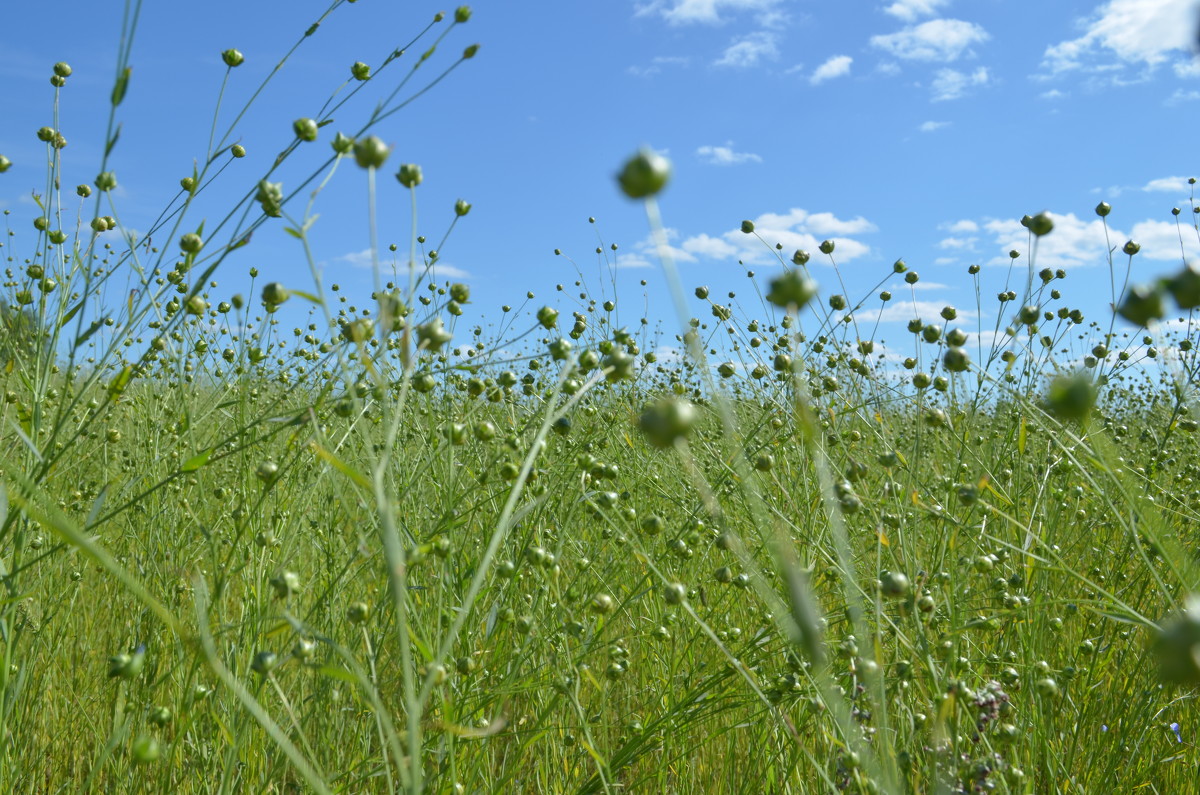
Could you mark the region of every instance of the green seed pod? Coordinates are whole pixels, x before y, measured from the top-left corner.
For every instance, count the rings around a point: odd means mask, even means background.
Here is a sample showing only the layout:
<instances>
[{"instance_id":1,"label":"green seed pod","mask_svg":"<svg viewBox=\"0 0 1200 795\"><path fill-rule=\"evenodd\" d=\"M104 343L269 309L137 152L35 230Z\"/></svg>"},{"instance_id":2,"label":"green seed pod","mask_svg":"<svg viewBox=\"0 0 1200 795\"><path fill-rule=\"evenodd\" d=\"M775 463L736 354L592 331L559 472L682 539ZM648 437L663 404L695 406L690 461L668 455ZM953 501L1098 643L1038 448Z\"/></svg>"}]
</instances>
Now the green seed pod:
<instances>
[{"instance_id":1,"label":"green seed pod","mask_svg":"<svg viewBox=\"0 0 1200 795\"><path fill-rule=\"evenodd\" d=\"M284 571L270 579L269 583L275 593L277 598L283 599L295 594L300 590L300 582L299 575L292 571Z\"/></svg>"},{"instance_id":2,"label":"green seed pod","mask_svg":"<svg viewBox=\"0 0 1200 795\"><path fill-rule=\"evenodd\" d=\"M360 61L356 61L351 67L351 72L353 79L360 81L365 81L369 79L371 70L370 66Z\"/></svg>"},{"instance_id":3,"label":"green seed pod","mask_svg":"<svg viewBox=\"0 0 1200 795\"><path fill-rule=\"evenodd\" d=\"M52 128L44 125L43 127L39 128L36 134L38 139L48 143L53 142L58 132Z\"/></svg>"},{"instance_id":4,"label":"green seed pod","mask_svg":"<svg viewBox=\"0 0 1200 795\"><path fill-rule=\"evenodd\" d=\"M817 284L814 280L795 269L790 269L771 281L768 293L766 297L769 302L778 307L793 311L801 309L816 296L818 288Z\"/></svg>"},{"instance_id":5,"label":"green seed pod","mask_svg":"<svg viewBox=\"0 0 1200 795\"><path fill-rule=\"evenodd\" d=\"M472 9L468 6L464 5L457 8L455 12L455 23L464 23L468 21L472 14Z\"/></svg>"},{"instance_id":6,"label":"green seed pod","mask_svg":"<svg viewBox=\"0 0 1200 795\"><path fill-rule=\"evenodd\" d=\"M261 651L256 653L251 663L251 670L260 675L265 675L278 665L279 661L277 654L271 651Z\"/></svg>"},{"instance_id":7,"label":"green seed pod","mask_svg":"<svg viewBox=\"0 0 1200 795\"><path fill-rule=\"evenodd\" d=\"M1128 289L1125 297L1117 311L1122 318L1140 327L1144 327L1153 321L1161 319L1165 316L1165 308L1163 298L1163 289L1161 285L1136 285Z\"/></svg>"},{"instance_id":8,"label":"green seed pod","mask_svg":"<svg viewBox=\"0 0 1200 795\"><path fill-rule=\"evenodd\" d=\"M12 161L4 155L0 155L0 173L3 173L9 170L12 164Z\"/></svg>"},{"instance_id":9,"label":"green seed pod","mask_svg":"<svg viewBox=\"0 0 1200 795\"><path fill-rule=\"evenodd\" d=\"M835 249L835 244L833 240L828 240L828 239L821 242L818 247L822 254L831 255Z\"/></svg>"},{"instance_id":10,"label":"green seed pod","mask_svg":"<svg viewBox=\"0 0 1200 795\"><path fill-rule=\"evenodd\" d=\"M280 217L282 213L283 194L282 189L282 183L271 183L264 179L259 182L256 195L256 199L260 204L265 215L272 217Z\"/></svg>"},{"instance_id":11,"label":"green seed pod","mask_svg":"<svg viewBox=\"0 0 1200 795\"><path fill-rule=\"evenodd\" d=\"M742 233L747 234L752 234L755 229L755 225L752 221L748 220L742 220L740 228Z\"/></svg>"},{"instance_id":12,"label":"green seed pod","mask_svg":"<svg viewBox=\"0 0 1200 795\"><path fill-rule=\"evenodd\" d=\"M886 571L882 573L880 577L880 592L883 597L889 599L902 599L909 595L911 588L909 580L903 573Z\"/></svg>"},{"instance_id":13,"label":"green seed pod","mask_svg":"<svg viewBox=\"0 0 1200 795\"><path fill-rule=\"evenodd\" d=\"M109 191L113 189L117 186L117 182L114 171L107 171L99 174L95 179L94 183L97 188L102 191Z\"/></svg>"},{"instance_id":14,"label":"green seed pod","mask_svg":"<svg viewBox=\"0 0 1200 795\"><path fill-rule=\"evenodd\" d=\"M697 418L697 413L693 405L688 401L676 398L666 398L646 408L639 418L639 428L650 444L657 449L664 449L674 446L677 440L686 438L691 432Z\"/></svg>"},{"instance_id":15,"label":"green seed pod","mask_svg":"<svg viewBox=\"0 0 1200 795\"><path fill-rule=\"evenodd\" d=\"M1048 234L1054 229L1054 223L1048 214L1044 212L1030 218L1026 226L1035 236L1040 237Z\"/></svg>"},{"instance_id":16,"label":"green seed pod","mask_svg":"<svg viewBox=\"0 0 1200 795\"><path fill-rule=\"evenodd\" d=\"M470 299L470 290L469 286L463 283L452 283L449 288L450 297L454 300L460 303L468 303Z\"/></svg>"},{"instance_id":17,"label":"green seed pod","mask_svg":"<svg viewBox=\"0 0 1200 795\"><path fill-rule=\"evenodd\" d=\"M159 706L152 709L147 718L147 722L154 726L161 727L168 725L172 720L173 716L170 708L165 706Z\"/></svg>"},{"instance_id":18,"label":"green seed pod","mask_svg":"<svg viewBox=\"0 0 1200 795\"><path fill-rule=\"evenodd\" d=\"M66 78L72 75L72 69L66 62L59 62L54 64L53 69L54 75L61 78Z\"/></svg>"},{"instance_id":19,"label":"green seed pod","mask_svg":"<svg viewBox=\"0 0 1200 795\"><path fill-rule=\"evenodd\" d=\"M607 614L612 612L616 606L615 600L609 595L604 593L600 593L595 595L589 604L592 611L598 614Z\"/></svg>"},{"instance_id":20,"label":"green seed pod","mask_svg":"<svg viewBox=\"0 0 1200 795\"><path fill-rule=\"evenodd\" d=\"M472 205L464 200L462 199L458 199L455 204L455 211L456 217L464 217L470 212Z\"/></svg>"},{"instance_id":21,"label":"green seed pod","mask_svg":"<svg viewBox=\"0 0 1200 795\"><path fill-rule=\"evenodd\" d=\"M51 243L55 245L60 245L66 241L67 237L67 233L61 230L53 230L48 233L48 237Z\"/></svg>"},{"instance_id":22,"label":"green seed pod","mask_svg":"<svg viewBox=\"0 0 1200 795\"><path fill-rule=\"evenodd\" d=\"M649 149L644 148L627 161L617 176L618 183L623 193L630 198L637 199L652 197L660 192L667 184L671 175L671 167L669 161L661 155Z\"/></svg>"},{"instance_id":23,"label":"green seed pod","mask_svg":"<svg viewBox=\"0 0 1200 795\"><path fill-rule=\"evenodd\" d=\"M1102 201L1095 208L1096 215L1102 218L1108 216L1112 209L1111 205L1109 203Z\"/></svg>"},{"instance_id":24,"label":"green seed pod","mask_svg":"<svg viewBox=\"0 0 1200 795\"><path fill-rule=\"evenodd\" d=\"M356 162L361 168L380 168L387 159L390 153L389 147L377 136L370 137L356 141L354 145L354 151Z\"/></svg>"},{"instance_id":25,"label":"green seed pod","mask_svg":"<svg viewBox=\"0 0 1200 795\"><path fill-rule=\"evenodd\" d=\"M290 293L280 282L272 282L265 285L262 290L261 296L264 303L270 306L277 306L287 301L290 297Z\"/></svg>"},{"instance_id":26,"label":"green seed pod","mask_svg":"<svg viewBox=\"0 0 1200 795\"><path fill-rule=\"evenodd\" d=\"M368 605L364 602L359 601L350 604L346 609L346 617L349 622L353 624L362 624L369 618L370 610Z\"/></svg>"},{"instance_id":27,"label":"green seed pod","mask_svg":"<svg viewBox=\"0 0 1200 795\"><path fill-rule=\"evenodd\" d=\"M828 302L829 307L836 311L840 311L846 309L847 305L846 299L843 295L837 294L829 297Z\"/></svg>"},{"instance_id":28,"label":"green seed pod","mask_svg":"<svg viewBox=\"0 0 1200 795\"><path fill-rule=\"evenodd\" d=\"M1068 375L1060 375L1051 382L1043 408L1056 417L1069 420L1082 420L1089 414L1096 401L1097 389L1090 376L1082 372Z\"/></svg>"},{"instance_id":29,"label":"green seed pod","mask_svg":"<svg viewBox=\"0 0 1200 795\"><path fill-rule=\"evenodd\" d=\"M406 163L401 165L399 170L396 175L397 180L406 188L413 189L423 181L423 175L420 166L415 164Z\"/></svg>"},{"instance_id":30,"label":"green seed pod","mask_svg":"<svg viewBox=\"0 0 1200 795\"><path fill-rule=\"evenodd\" d=\"M437 352L452 339L452 333L444 328L440 317L436 317L427 323L417 326L416 335L419 347L431 352Z\"/></svg>"},{"instance_id":31,"label":"green seed pod","mask_svg":"<svg viewBox=\"0 0 1200 795\"><path fill-rule=\"evenodd\" d=\"M203 246L203 242L199 235L195 233L187 233L180 238L179 245L181 250L186 253L191 254L199 252Z\"/></svg>"},{"instance_id":32,"label":"green seed pod","mask_svg":"<svg viewBox=\"0 0 1200 795\"><path fill-rule=\"evenodd\" d=\"M194 316L202 316L208 307L208 304L201 295L193 295L186 300L185 307L187 314Z\"/></svg>"},{"instance_id":33,"label":"green seed pod","mask_svg":"<svg viewBox=\"0 0 1200 795\"><path fill-rule=\"evenodd\" d=\"M230 148L231 155L235 158L243 158L246 154L245 147L239 144L235 144Z\"/></svg>"},{"instance_id":34,"label":"green seed pod","mask_svg":"<svg viewBox=\"0 0 1200 795\"><path fill-rule=\"evenodd\" d=\"M1140 250L1140 244L1132 240L1128 240L1124 245L1122 249L1123 253L1129 256L1136 255Z\"/></svg>"},{"instance_id":35,"label":"green seed pod","mask_svg":"<svg viewBox=\"0 0 1200 795\"><path fill-rule=\"evenodd\" d=\"M117 654L109 658L108 676L112 678L131 679L137 676L143 669L145 660L145 645L140 643L134 652Z\"/></svg>"},{"instance_id":36,"label":"green seed pod","mask_svg":"<svg viewBox=\"0 0 1200 795\"><path fill-rule=\"evenodd\" d=\"M904 281L907 284L911 285L917 283L919 280L919 275L916 271L911 271L906 273Z\"/></svg>"},{"instance_id":37,"label":"green seed pod","mask_svg":"<svg viewBox=\"0 0 1200 795\"><path fill-rule=\"evenodd\" d=\"M304 141L311 142L317 140L319 132L319 127L316 121L306 117L295 120L292 128L297 138Z\"/></svg>"},{"instance_id":38,"label":"green seed pod","mask_svg":"<svg viewBox=\"0 0 1200 795\"><path fill-rule=\"evenodd\" d=\"M279 465L273 461L268 460L261 463L256 470L256 477L265 484L270 484L279 478Z\"/></svg>"},{"instance_id":39,"label":"green seed pod","mask_svg":"<svg viewBox=\"0 0 1200 795\"><path fill-rule=\"evenodd\" d=\"M472 44L465 48L462 57L465 61L471 59L477 54L480 44Z\"/></svg>"},{"instance_id":40,"label":"green seed pod","mask_svg":"<svg viewBox=\"0 0 1200 795\"><path fill-rule=\"evenodd\" d=\"M136 764L150 764L156 762L162 753L158 741L153 737L145 734L141 734L131 743L131 754L133 759Z\"/></svg>"},{"instance_id":41,"label":"green seed pod","mask_svg":"<svg viewBox=\"0 0 1200 795\"><path fill-rule=\"evenodd\" d=\"M222 59L227 66L231 68L237 67L244 63L244 57L242 53L235 49L228 49L222 52Z\"/></svg>"},{"instance_id":42,"label":"green seed pod","mask_svg":"<svg viewBox=\"0 0 1200 795\"><path fill-rule=\"evenodd\" d=\"M805 266L810 259L810 255L807 251L798 249L793 253L792 262L797 266Z\"/></svg>"},{"instance_id":43,"label":"green seed pod","mask_svg":"<svg viewBox=\"0 0 1200 795\"><path fill-rule=\"evenodd\" d=\"M92 190L91 186L85 184L77 185L76 190L77 195L83 198L87 198L91 196Z\"/></svg>"},{"instance_id":44,"label":"green seed pod","mask_svg":"<svg viewBox=\"0 0 1200 795\"><path fill-rule=\"evenodd\" d=\"M552 329L557 325L558 311L548 306L543 306L538 311L536 317L540 324L547 329Z\"/></svg>"},{"instance_id":45,"label":"green seed pod","mask_svg":"<svg viewBox=\"0 0 1200 795\"><path fill-rule=\"evenodd\" d=\"M946 336L946 341L950 346L959 347L965 345L968 340L968 336L967 333L960 329L956 328L948 332Z\"/></svg>"},{"instance_id":46,"label":"green seed pod","mask_svg":"<svg viewBox=\"0 0 1200 795\"><path fill-rule=\"evenodd\" d=\"M682 603L686 599L687 593L687 587L681 583L674 582L666 585L663 589L663 597L665 602L669 605L677 605Z\"/></svg>"}]
</instances>

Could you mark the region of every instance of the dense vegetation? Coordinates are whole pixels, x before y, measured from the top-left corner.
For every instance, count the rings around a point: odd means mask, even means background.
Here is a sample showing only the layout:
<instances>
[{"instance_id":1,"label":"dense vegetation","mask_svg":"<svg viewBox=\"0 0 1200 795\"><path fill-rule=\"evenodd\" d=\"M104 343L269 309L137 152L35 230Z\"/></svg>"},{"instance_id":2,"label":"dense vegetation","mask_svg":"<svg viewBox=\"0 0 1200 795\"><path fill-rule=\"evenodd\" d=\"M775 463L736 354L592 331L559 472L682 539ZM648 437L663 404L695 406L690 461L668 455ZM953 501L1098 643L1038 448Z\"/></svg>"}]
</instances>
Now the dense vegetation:
<instances>
[{"instance_id":1,"label":"dense vegetation","mask_svg":"<svg viewBox=\"0 0 1200 795\"><path fill-rule=\"evenodd\" d=\"M199 189L222 185L224 164L245 154L231 127L145 237L136 240L104 199L117 183L106 156L94 184L76 188L88 219L71 230L58 182L63 133L44 127L50 191L6 241L0 412L0 788L7 792L89 791L976 792L1188 791L1195 786L1194 696L1200 681L1200 614L1194 529L1200 507L1194 413L1200 273L1185 264L1159 282L1113 295L1124 321L1088 319L1063 296L1070 275L1019 263L1025 287L984 300L977 266L968 273L997 328L965 332L948 306L939 325L912 321L909 340L878 340L871 311L920 278L901 261L862 296L817 289L800 250L722 302L704 285L686 295L663 247L679 320L618 326L615 304L578 275L570 307L541 306L531 294L490 327L474 323L469 286L427 278L440 248L411 231L411 252L379 251L378 287L369 302L322 283L243 283L220 267L264 222L286 226L307 252L311 213L267 173L240 187L225 219L201 224L187 213ZM297 120L286 159L308 157L319 137L334 147L309 182L348 167L370 181L394 167L401 190L419 191L420 167L395 163L369 129L425 88L416 83L381 106L353 135L320 131L325 118ZM663 235L654 196L669 177L665 160L642 152L621 171L620 188L646 203L652 231ZM444 38L471 17L465 6L421 34ZM1110 260L1116 286L1138 250L1131 241ZM389 73L354 65L355 92ZM1048 216L1026 218L1031 239L1054 232ZM124 99L129 53L123 48L113 114ZM72 69L53 66L54 108ZM447 220L451 232L472 208L461 201ZM473 57L473 45L429 83ZM837 274L833 243L819 251Z\"/></svg>"}]
</instances>

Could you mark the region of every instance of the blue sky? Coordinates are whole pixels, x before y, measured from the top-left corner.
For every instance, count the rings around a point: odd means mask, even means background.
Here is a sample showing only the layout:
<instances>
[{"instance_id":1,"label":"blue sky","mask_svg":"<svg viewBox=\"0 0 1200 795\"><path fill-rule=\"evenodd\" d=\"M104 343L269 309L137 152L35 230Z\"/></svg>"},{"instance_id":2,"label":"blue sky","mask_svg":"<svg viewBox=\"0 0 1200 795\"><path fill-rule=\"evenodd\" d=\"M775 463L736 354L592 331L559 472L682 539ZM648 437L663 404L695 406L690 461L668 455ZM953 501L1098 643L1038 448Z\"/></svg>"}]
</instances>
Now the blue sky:
<instances>
[{"instance_id":1,"label":"blue sky","mask_svg":"<svg viewBox=\"0 0 1200 795\"><path fill-rule=\"evenodd\" d=\"M418 232L438 240L460 196L474 205L442 252L443 275L471 283L477 311L494 320L499 303L520 304L527 289L572 308L553 288L577 277L556 247L579 263L595 289L615 278L626 323L648 312L675 330L642 208L618 195L612 174L640 144L668 153L675 173L660 202L686 285L749 293L742 263L769 277L771 251L738 229L749 218L768 243L813 251L813 272L826 294L841 290L816 245L830 237L851 299L860 298L901 257L922 276L915 295L894 278L895 299L883 315L894 335L914 313L932 320L946 303L991 329L997 309L991 296L1005 284L1009 249L1028 253L1020 216L1049 210L1057 227L1039 246L1037 266L1066 267L1068 302L1099 318L1110 295L1104 232L1092 208L1108 200L1111 245L1135 238L1143 247L1133 262L1133 282L1177 269L1183 255L1172 206L1183 207L1183 253L1198 252L1186 178L1197 172L1190 134L1200 110L1200 64L1192 57L1198 9L1192 0L1123 0L1040 3L1005 0L890 0L834 3L811 0L610 0L594 3L476 2L472 19L453 33L423 71L433 74L470 43L480 43L479 55L376 131L395 147L379 191L380 240L405 245L410 231L407 193L389 176L401 161L421 164ZM134 46L130 94L120 110L123 132L114 154L122 218L130 228L146 228L205 152L215 99L225 71L219 52L236 46L247 62L232 73L223 123L327 4L305 0L285 4L147 0ZM13 210L12 226L32 241L30 190L42 190L45 154L33 131L51 121L50 65L64 59L75 69L62 97L66 185L92 181L99 161L122 5L63 1L51 21L36 4L13 4L0 31L0 152L15 163L0 179L0 206ZM197 203L195 223L237 200L292 138L291 120L315 114L357 59L375 65L447 5L365 0L340 6L302 48L235 134L250 154L228 168ZM371 287L364 172L344 163L317 202L313 244L326 276L361 302ZM231 261L216 294L244 289L246 267L304 290L310 283L298 246L275 221ZM283 187L325 159L334 130L354 130L403 72L381 74L299 153ZM983 318L969 314L976 300L965 268L985 265ZM599 265L598 240L615 270Z\"/></svg>"}]
</instances>

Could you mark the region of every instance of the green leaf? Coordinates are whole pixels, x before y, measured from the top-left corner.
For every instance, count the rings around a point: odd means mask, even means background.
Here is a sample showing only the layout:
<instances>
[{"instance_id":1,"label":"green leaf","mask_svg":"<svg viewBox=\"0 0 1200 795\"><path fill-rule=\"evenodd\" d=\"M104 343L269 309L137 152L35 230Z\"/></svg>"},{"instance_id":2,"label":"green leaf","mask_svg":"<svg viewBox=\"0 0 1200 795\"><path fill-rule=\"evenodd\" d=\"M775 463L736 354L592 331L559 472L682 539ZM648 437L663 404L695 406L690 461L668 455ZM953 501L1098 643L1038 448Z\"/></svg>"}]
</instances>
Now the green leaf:
<instances>
[{"instance_id":1,"label":"green leaf","mask_svg":"<svg viewBox=\"0 0 1200 795\"><path fill-rule=\"evenodd\" d=\"M1021 417L1019 427L1017 444L1019 453L1023 455L1026 447L1027 434L1026 421L1024 417Z\"/></svg>"},{"instance_id":2,"label":"green leaf","mask_svg":"<svg viewBox=\"0 0 1200 795\"><path fill-rule=\"evenodd\" d=\"M94 500L84 527L90 527L98 517L106 500L108 485L106 484L101 490Z\"/></svg>"},{"instance_id":3,"label":"green leaf","mask_svg":"<svg viewBox=\"0 0 1200 795\"><path fill-rule=\"evenodd\" d=\"M193 472L205 466L216 448L210 448L188 459L181 467L181 472Z\"/></svg>"},{"instance_id":4,"label":"green leaf","mask_svg":"<svg viewBox=\"0 0 1200 795\"><path fill-rule=\"evenodd\" d=\"M127 66L118 77L113 89L111 99L111 104L115 107L121 104L126 94L132 69L131 67Z\"/></svg>"},{"instance_id":5,"label":"green leaf","mask_svg":"<svg viewBox=\"0 0 1200 795\"><path fill-rule=\"evenodd\" d=\"M131 365L126 365L122 370L109 384L107 390L110 397L115 398L122 394L132 379L133 369Z\"/></svg>"},{"instance_id":6,"label":"green leaf","mask_svg":"<svg viewBox=\"0 0 1200 795\"><path fill-rule=\"evenodd\" d=\"M301 231L291 227L284 227L284 231L295 238L299 239L303 239L303 235Z\"/></svg>"},{"instance_id":7,"label":"green leaf","mask_svg":"<svg viewBox=\"0 0 1200 795\"><path fill-rule=\"evenodd\" d=\"M293 295L303 298L316 305L322 305L323 303L321 298L313 294L306 292L289 288L289 292Z\"/></svg>"},{"instance_id":8,"label":"green leaf","mask_svg":"<svg viewBox=\"0 0 1200 795\"><path fill-rule=\"evenodd\" d=\"M248 232L243 238L236 243L230 246L228 251L232 251L245 246L249 244L251 240L252 234Z\"/></svg>"},{"instance_id":9,"label":"green leaf","mask_svg":"<svg viewBox=\"0 0 1200 795\"><path fill-rule=\"evenodd\" d=\"M105 149L105 156L107 157L112 151L119 139L121 132L122 125L118 124L111 139L107 141Z\"/></svg>"},{"instance_id":10,"label":"green leaf","mask_svg":"<svg viewBox=\"0 0 1200 795\"><path fill-rule=\"evenodd\" d=\"M81 300L73 307L66 312L58 324L58 328L61 329L75 317L82 307L84 302Z\"/></svg>"}]
</instances>

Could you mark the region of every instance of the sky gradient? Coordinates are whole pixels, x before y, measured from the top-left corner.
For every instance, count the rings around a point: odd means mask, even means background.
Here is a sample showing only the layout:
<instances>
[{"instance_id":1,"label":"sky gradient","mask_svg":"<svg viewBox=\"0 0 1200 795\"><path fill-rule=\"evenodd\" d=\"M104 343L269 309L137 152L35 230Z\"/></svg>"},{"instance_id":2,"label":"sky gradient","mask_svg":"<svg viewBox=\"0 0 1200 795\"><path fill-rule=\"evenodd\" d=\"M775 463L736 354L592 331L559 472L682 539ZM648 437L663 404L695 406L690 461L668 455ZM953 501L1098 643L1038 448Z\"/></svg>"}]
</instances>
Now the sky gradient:
<instances>
[{"instance_id":1,"label":"sky gradient","mask_svg":"<svg viewBox=\"0 0 1200 795\"><path fill-rule=\"evenodd\" d=\"M418 232L439 239L460 197L473 204L442 252L442 276L470 282L477 310L494 320L499 303L520 304L528 289L568 310L574 289L555 297L554 284L574 282L575 271L556 248L580 265L594 290L616 291L630 325L645 312L674 331L670 304L641 206L619 195L612 177L624 159L643 144L668 154L673 180L659 200L685 285L747 292L746 267L768 277L775 267L769 246L739 230L750 219L766 243L810 250L822 293L847 291L853 302L903 258L922 278L913 292L894 277L892 304L859 312L898 329L914 314L932 320L947 303L991 329L1014 248L1022 286L1029 241L1019 217L1047 210L1057 225L1037 251L1037 266L1068 269L1061 287L1072 305L1100 314L1111 298L1107 254L1131 238L1142 244L1130 278L1137 283L1170 272L1199 250L1187 178L1197 172L1189 134L1200 110L1200 64L1193 56L1199 12L1191 0L1032 3L1007 0L909 0L833 3L810 0L616 0L585 4L530 0L518 3L478 2L470 21L453 32L420 74L434 75L470 43L480 43L479 55L375 131L395 148L379 184L380 243L406 245L411 227L407 192L390 176L401 161L421 164ZM327 4L302 0L276 12L278 4L147 0L133 49L133 74L114 157L122 219L132 228L147 227L206 151L214 104L226 70L219 53L236 46L247 62L232 72L220 122L222 126ZM99 161L120 27L121 3L100 14L95 3L58 3L53 21L35 4L14 4L0 29L0 151L15 165L0 177L0 203L19 235L33 235L31 190L43 191L45 147L33 133L52 119L51 65L66 60L75 69L61 100L66 184L92 181ZM196 223L238 200L292 137L292 119L314 115L357 60L376 65L449 5L365 0L342 4L301 48L234 134L250 154L227 168L196 205ZM314 251L327 278L361 301L372 287L364 173L344 162L315 204ZM298 244L273 221L217 277L231 292L244 287L246 267L303 290L311 286ZM413 53L343 108L282 176L285 187L326 158L334 131L357 129L377 99L391 91ZM984 266L984 301L977 317L969 264ZM816 251L825 238L836 241L837 274ZM1092 209L1102 200L1112 203L1108 236Z\"/></svg>"}]
</instances>

